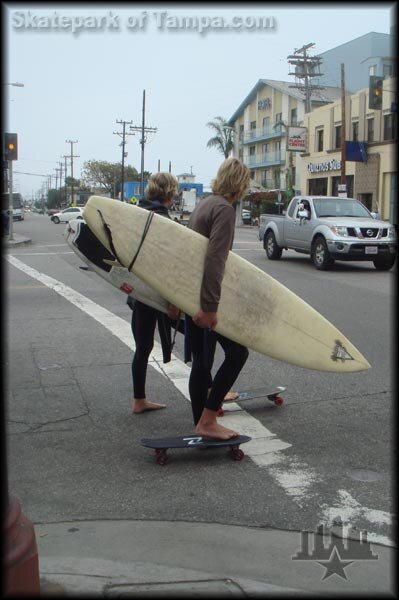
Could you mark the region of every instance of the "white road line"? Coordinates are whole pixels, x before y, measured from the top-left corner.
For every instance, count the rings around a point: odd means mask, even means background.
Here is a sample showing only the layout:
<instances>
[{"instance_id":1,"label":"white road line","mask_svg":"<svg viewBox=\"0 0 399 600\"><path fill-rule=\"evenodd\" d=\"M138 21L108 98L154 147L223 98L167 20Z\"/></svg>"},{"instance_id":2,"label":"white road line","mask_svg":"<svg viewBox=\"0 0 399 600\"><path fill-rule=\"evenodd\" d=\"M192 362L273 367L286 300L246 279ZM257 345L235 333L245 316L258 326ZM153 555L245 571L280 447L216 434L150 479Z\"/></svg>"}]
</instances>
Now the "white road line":
<instances>
[{"instance_id":1,"label":"white road line","mask_svg":"<svg viewBox=\"0 0 399 600\"><path fill-rule=\"evenodd\" d=\"M10 254L8 259L11 264L33 278L44 284L100 323L130 348L134 350L134 341L132 336L130 324L88 298L57 280L44 274L25 264ZM236 412L225 413L224 421L227 426L237 430L244 435L248 435L254 439L246 445L246 454L259 466L269 465L278 460L277 452L290 448L291 444L276 439L274 434L265 427L257 420L236 404ZM173 354L170 363L162 364L162 350L160 344L155 340L152 354L149 364L157 371L170 380L186 399L190 400L188 389L188 381L191 369ZM264 455L269 455L265 460Z\"/></svg>"},{"instance_id":2,"label":"white road line","mask_svg":"<svg viewBox=\"0 0 399 600\"><path fill-rule=\"evenodd\" d=\"M253 438L246 444L245 452L257 466L267 468L268 473L285 492L289 496L302 508L314 497L318 496L317 484L322 477L304 463L300 463L295 457L288 457L280 452L293 446L279 439L259 421L250 415L235 403L229 403L230 410L226 410L223 421L227 426ZM30 267L11 255L6 255L7 260L15 267L42 283L66 299L102 325L131 349L135 349L130 324L121 318L61 282ZM333 507L323 506L323 512L317 516L329 524L337 514L344 520L352 521L360 516L377 526L392 523L392 515L381 511L364 508L344 490L340 490L338 504ZM174 355L170 363L162 364L162 350L160 344L154 339L154 347L149 364L167 379L189 400L188 383L190 368ZM386 545L395 545L388 538L371 532L368 539Z\"/></svg>"},{"instance_id":3,"label":"white road line","mask_svg":"<svg viewBox=\"0 0 399 600\"><path fill-rule=\"evenodd\" d=\"M14 253L14 256L39 256L56 255L75 254L73 251L67 251L63 252L41 252L25 253L27 252Z\"/></svg>"}]
</instances>

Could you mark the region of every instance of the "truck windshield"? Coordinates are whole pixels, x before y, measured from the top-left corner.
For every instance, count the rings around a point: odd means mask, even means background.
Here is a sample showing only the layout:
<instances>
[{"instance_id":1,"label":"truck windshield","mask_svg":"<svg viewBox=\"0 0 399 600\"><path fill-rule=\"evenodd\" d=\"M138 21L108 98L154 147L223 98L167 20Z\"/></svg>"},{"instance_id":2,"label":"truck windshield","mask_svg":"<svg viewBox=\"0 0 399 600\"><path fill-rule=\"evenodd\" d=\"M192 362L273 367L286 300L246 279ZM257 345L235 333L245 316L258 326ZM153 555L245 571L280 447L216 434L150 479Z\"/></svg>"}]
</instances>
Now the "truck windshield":
<instances>
[{"instance_id":1,"label":"truck windshield","mask_svg":"<svg viewBox=\"0 0 399 600\"><path fill-rule=\"evenodd\" d=\"M19 193L13 193L13 207L14 209L18 209L23 207L23 203L21 194ZM7 210L9 207L9 193L3 191L2 196L2 210Z\"/></svg>"},{"instance_id":2,"label":"truck windshield","mask_svg":"<svg viewBox=\"0 0 399 600\"><path fill-rule=\"evenodd\" d=\"M327 217L353 217L372 218L372 216L365 206L357 200L351 199L344 199L330 198L326 198L314 199L313 201L317 216L318 218Z\"/></svg>"}]
</instances>

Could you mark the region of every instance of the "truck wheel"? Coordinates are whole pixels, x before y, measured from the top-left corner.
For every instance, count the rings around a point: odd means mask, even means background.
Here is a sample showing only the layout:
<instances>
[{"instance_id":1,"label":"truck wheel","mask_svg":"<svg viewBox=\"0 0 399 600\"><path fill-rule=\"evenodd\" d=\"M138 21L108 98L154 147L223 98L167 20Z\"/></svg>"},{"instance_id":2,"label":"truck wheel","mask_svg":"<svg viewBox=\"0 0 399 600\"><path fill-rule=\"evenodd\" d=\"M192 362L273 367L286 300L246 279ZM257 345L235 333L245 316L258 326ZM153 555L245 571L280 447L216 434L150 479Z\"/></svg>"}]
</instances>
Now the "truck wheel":
<instances>
[{"instance_id":1,"label":"truck wheel","mask_svg":"<svg viewBox=\"0 0 399 600\"><path fill-rule=\"evenodd\" d=\"M277 260L281 258L282 252L282 248L278 246L273 232L269 231L266 235L264 245L267 256L269 260Z\"/></svg>"},{"instance_id":2,"label":"truck wheel","mask_svg":"<svg viewBox=\"0 0 399 600\"><path fill-rule=\"evenodd\" d=\"M377 270L385 271L390 270L393 266L395 262L395 255L387 257L379 257L374 259L373 261L374 265Z\"/></svg>"},{"instance_id":3,"label":"truck wheel","mask_svg":"<svg viewBox=\"0 0 399 600\"><path fill-rule=\"evenodd\" d=\"M314 265L318 270L327 270L333 265L334 261L331 257L325 240L324 238L319 236L314 241L312 247L311 258Z\"/></svg>"}]
</instances>

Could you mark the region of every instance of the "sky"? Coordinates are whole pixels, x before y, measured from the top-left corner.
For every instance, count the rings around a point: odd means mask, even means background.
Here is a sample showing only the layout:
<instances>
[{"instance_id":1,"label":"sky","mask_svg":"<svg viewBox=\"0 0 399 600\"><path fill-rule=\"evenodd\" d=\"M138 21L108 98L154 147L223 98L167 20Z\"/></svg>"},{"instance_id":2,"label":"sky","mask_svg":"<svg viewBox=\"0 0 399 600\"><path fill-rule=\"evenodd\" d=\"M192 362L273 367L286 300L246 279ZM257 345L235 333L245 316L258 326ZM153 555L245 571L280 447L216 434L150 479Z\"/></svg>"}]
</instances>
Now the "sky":
<instances>
[{"instance_id":1,"label":"sky","mask_svg":"<svg viewBox=\"0 0 399 600\"><path fill-rule=\"evenodd\" d=\"M390 33L395 2L355 3L199 3L34 3L4 2L2 6L5 56L2 87L5 109L5 130L18 133L19 157L14 163L14 191L20 191L28 201L38 193L50 174L55 187L55 170L72 148L66 140L74 140L74 176L79 178L85 161L100 160L116 163L121 161L121 137L113 132L122 132L122 126L117 121L126 121L141 128L143 92L146 98L145 125L158 130L147 134L144 169L151 172L168 170L170 162L172 174L194 173L196 182L208 187L224 157L215 149L207 149L207 142L214 134L206 124L218 116L229 119L260 78L294 82L286 57L307 43L313 43L312 53L318 54L370 32ZM140 172L141 160L140 133L127 136L125 164L133 166ZM15 82L23 83L24 87L6 85Z\"/></svg>"}]
</instances>

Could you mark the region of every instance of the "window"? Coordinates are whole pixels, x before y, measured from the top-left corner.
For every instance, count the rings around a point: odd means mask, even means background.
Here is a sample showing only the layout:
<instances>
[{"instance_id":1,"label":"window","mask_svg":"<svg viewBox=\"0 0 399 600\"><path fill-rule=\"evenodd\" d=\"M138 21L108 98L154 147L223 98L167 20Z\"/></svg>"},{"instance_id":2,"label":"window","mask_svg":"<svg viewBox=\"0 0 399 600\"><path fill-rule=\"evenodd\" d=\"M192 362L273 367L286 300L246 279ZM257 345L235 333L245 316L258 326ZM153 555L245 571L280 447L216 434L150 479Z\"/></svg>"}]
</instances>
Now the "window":
<instances>
[{"instance_id":1,"label":"window","mask_svg":"<svg viewBox=\"0 0 399 600\"><path fill-rule=\"evenodd\" d=\"M275 118L275 122L278 123L282 121L282 113L276 113Z\"/></svg>"},{"instance_id":2,"label":"window","mask_svg":"<svg viewBox=\"0 0 399 600\"><path fill-rule=\"evenodd\" d=\"M397 119L395 114L391 113L391 114L384 115L384 125L383 140L392 140L396 139L397 135Z\"/></svg>"},{"instance_id":3,"label":"window","mask_svg":"<svg viewBox=\"0 0 399 600\"><path fill-rule=\"evenodd\" d=\"M296 124L297 126L297 108L293 108L292 110L291 108L291 125L295 126Z\"/></svg>"},{"instance_id":4,"label":"window","mask_svg":"<svg viewBox=\"0 0 399 600\"><path fill-rule=\"evenodd\" d=\"M262 154L267 154L269 151L269 144L267 143L263 144L262 145Z\"/></svg>"},{"instance_id":5,"label":"window","mask_svg":"<svg viewBox=\"0 0 399 600\"><path fill-rule=\"evenodd\" d=\"M383 64L383 78L391 77L393 72L392 65L390 64Z\"/></svg>"},{"instance_id":6,"label":"window","mask_svg":"<svg viewBox=\"0 0 399 600\"><path fill-rule=\"evenodd\" d=\"M256 121L252 121L250 124L250 128L251 130L256 129Z\"/></svg>"},{"instance_id":7,"label":"window","mask_svg":"<svg viewBox=\"0 0 399 600\"><path fill-rule=\"evenodd\" d=\"M353 122L352 125L352 140L354 141L358 141L359 137L359 122Z\"/></svg>"},{"instance_id":8,"label":"window","mask_svg":"<svg viewBox=\"0 0 399 600\"><path fill-rule=\"evenodd\" d=\"M340 148L341 146L341 125L337 125L339 126L335 126L335 148Z\"/></svg>"},{"instance_id":9,"label":"window","mask_svg":"<svg viewBox=\"0 0 399 600\"><path fill-rule=\"evenodd\" d=\"M270 117L264 117L263 120L263 129L264 131L268 131L270 127Z\"/></svg>"},{"instance_id":10,"label":"window","mask_svg":"<svg viewBox=\"0 0 399 600\"><path fill-rule=\"evenodd\" d=\"M275 142L275 149L276 151L280 151L281 149L281 140L279 140Z\"/></svg>"},{"instance_id":11,"label":"window","mask_svg":"<svg viewBox=\"0 0 399 600\"><path fill-rule=\"evenodd\" d=\"M369 76L373 76L376 75L376 65L373 65L369 67Z\"/></svg>"},{"instance_id":12,"label":"window","mask_svg":"<svg viewBox=\"0 0 399 600\"><path fill-rule=\"evenodd\" d=\"M316 150L317 152L321 152L323 151L324 143L324 129L320 129L316 130Z\"/></svg>"},{"instance_id":13,"label":"window","mask_svg":"<svg viewBox=\"0 0 399 600\"><path fill-rule=\"evenodd\" d=\"M243 158L243 152L242 147L240 150L239 148L238 156L239 160L241 160L242 162Z\"/></svg>"},{"instance_id":14,"label":"window","mask_svg":"<svg viewBox=\"0 0 399 600\"><path fill-rule=\"evenodd\" d=\"M368 119L367 120L367 141L369 142L373 142L374 140L374 118L370 118Z\"/></svg>"},{"instance_id":15,"label":"window","mask_svg":"<svg viewBox=\"0 0 399 600\"><path fill-rule=\"evenodd\" d=\"M244 125L240 125L239 128L239 140L241 141L243 139L244 133Z\"/></svg>"},{"instance_id":16,"label":"window","mask_svg":"<svg viewBox=\"0 0 399 600\"><path fill-rule=\"evenodd\" d=\"M249 155L251 156L255 156L256 152L256 146L250 146L249 149Z\"/></svg>"}]
</instances>

